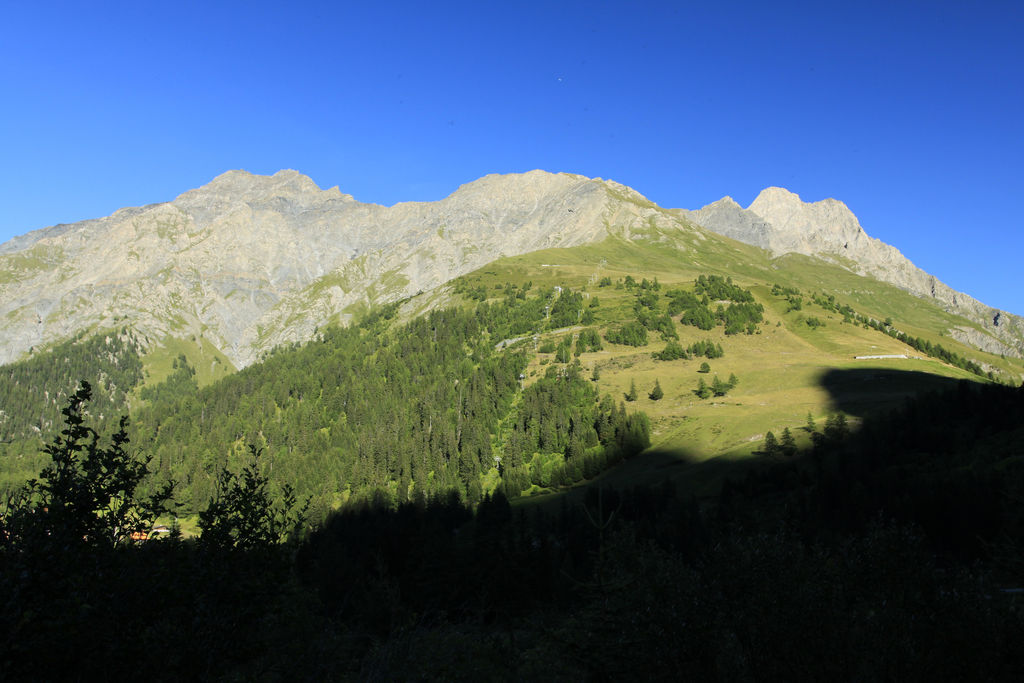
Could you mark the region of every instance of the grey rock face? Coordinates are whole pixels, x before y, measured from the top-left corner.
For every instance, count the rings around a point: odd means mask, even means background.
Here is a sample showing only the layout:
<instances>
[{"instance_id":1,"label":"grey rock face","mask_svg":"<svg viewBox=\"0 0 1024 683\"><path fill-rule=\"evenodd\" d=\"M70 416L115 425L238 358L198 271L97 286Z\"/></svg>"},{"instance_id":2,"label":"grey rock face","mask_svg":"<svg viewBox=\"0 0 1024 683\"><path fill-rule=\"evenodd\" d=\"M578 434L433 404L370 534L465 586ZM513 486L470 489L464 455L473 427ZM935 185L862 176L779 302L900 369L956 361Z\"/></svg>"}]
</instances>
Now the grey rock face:
<instances>
[{"instance_id":1,"label":"grey rock face","mask_svg":"<svg viewBox=\"0 0 1024 683\"><path fill-rule=\"evenodd\" d=\"M723 198L696 211L685 212L691 220L714 231L736 240L766 249L771 250L772 227L751 211L745 210L729 196Z\"/></svg>"},{"instance_id":2,"label":"grey rock face","mask_svg":"<svg viewBox=\"0 0 1024 683\"><path fill-rule=\"evenodd\" d=\"M727 197L698 211L665 211L632 189L612 181L539 171L510 175L490 175L465 185L440 202L402 203L389 207L359 202L335 188L321 190L310 178L287 169L266 177L233 170L166 203L120 210L108 217L38 230L0 245L0 363L12 361L28 351L86 331L129 325L153 344L169 336L203 335L242 368L276 345L307 340L326 322L347 322L363 304L390 302L433 288L499 258L552 247L568 247L598 241L613 231L626 239L652 229L692 231L698 242L711 236L693 223L778 253L794 251L824 258L930 298L980 324L983 332L959 330L954 333L980 348L1018 354L1024 331L1020 318L987 307L951 289L915 267L895 249L867 236L845 204L832 200L807 204L783 189L769 188L746 210Z\"/></svg>"},{"instance_id":3,"label":"grey rock face","mask_svg":"<svg viewBox=\"0 0 1024 683\"><path fill-rule=\"evenodd\" d=\"M0 362L10 362L31 348L63 339L81 330L131 325L155 343L167 335L204 335L241 368L275 345L310 338L318 326L333 320L345 322L362 301L386 302L428 290L501 257L552 247L568 247L602 239L607 233L606 225L643 226L648 209L620 198L622 185L578 176L535 171L519 175L490 175L463 186L441 202L397 204L391 207L361 203L335 189L320 190L310 178L287 169L269 177L233 170L167 203L120 210L109 217L35 231L0 246Z\"/></svg>"},{"instance_id":4,"label":"grey rock face","mask_svg":"<svg viewBox=\"0 0 1024 683\"><path fill-rule=\"evenodd\" d=\"M895 248L867 235L854 214L842 202L830 199L805 204L797 195L782 188L771 187L762 191L746 210L727 197L688 214L693 221L711 230L735 239L764 248L775 254L798 253L826 259L852 271L895 285L917 296L932 300L949 312L964 316L979 326L982 331L961 329L949 330L955 338L987 351L1019 356L1024 355L1024 318L988 306L965 294L956 291L917 267Z\"/></svg>"}]
</instances>

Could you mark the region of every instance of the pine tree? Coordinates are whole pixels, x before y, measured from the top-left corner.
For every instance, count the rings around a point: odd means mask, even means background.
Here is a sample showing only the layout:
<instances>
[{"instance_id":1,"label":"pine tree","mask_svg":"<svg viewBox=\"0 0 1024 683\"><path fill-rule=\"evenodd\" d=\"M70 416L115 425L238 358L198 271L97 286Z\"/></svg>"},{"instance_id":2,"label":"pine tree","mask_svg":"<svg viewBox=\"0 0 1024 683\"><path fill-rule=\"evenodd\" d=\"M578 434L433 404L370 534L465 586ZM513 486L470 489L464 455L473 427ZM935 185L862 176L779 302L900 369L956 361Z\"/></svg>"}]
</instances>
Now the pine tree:
<instances>
[{"instance_id":1,"label":"pine tree","mask_svg":"<svg viewBox=\"0 0 1024 683\"><path fill-rule=\"evenodd\" d=\"M698 371L698 372L703 373L710 373L711 369L709 364L707 362L703 362L700 367Z\"/></svg>"},{"instance_id":2,"label":"pine tree","mask_svg":"<svg viewBox=\"0 0 1024 683\"><path fill-rule=\"evenodd\" d=\"M661 399L664 394L662 389L660 386L660 382L656 379L656 383L649 395L649 399L656 401Z\"/></svg>"},{"instance_id":3,"label":"pine tree","mask_svg":"<svg viewBox=\"0 0 1024 683\"><path fill-rule=\"evenodd\" d=\"M840 412L829 417L826 423L825 431L825 435L829 440L838 441L844 439L848 434L848 426L846 416Z\"/></svg>"},{"instance_id":4,"label":"pine tree","mask_svg":"<svg viewBox=\"0 0 1024 683\"><path fill-rule=\"evenodd\" d=\"M779 450L779 444L773 432L769 431L765 437L763 449L764 453L770 456L773 456L777 454Z\"/></svg>"},{"instance_id":5,"label":"pine tree","mask_svg":"<svg viewBox=\"0 0 1024 683\"><path fill-rule=\"evenodd\" d=\"M731 387L722 381L721 380L716 373L712 382L711 388L715 396L724 396Z\"/></svg>"},{"instance_id":6,"label":"pine tree","mask_svg":"<svg viewBox=\"0 0 1024 683\"><path fill-rule=\"evenodd\" d=\"M637 400L638 394L635 382L635 380L631 380L631 384L629 392L624 395L626 400L631 402Z\"/></svg>"},{"instance_id":7,"label":"pine tree","mask_svg":"<svg viewBox=\"0 0 1024 683\"><path fill-rule=\"evenodd\" d=\"M795 440L789 428L785 427L782 435L780 445L783 454L787 456L793 456L797 451Z\"/></svg>"},{"instance_id":8,"label":"pine tree","mask_svg":"<svg viewBox=\"0 0 1024 683\"><path fill-rule=\"evenodd\" d=\"M731 373L728 382L729 388L735 388L738 384L738 377L733 373Z\"/></svg>"},{"instance_id":9,"label":"pine tree","mask_svg":"<svg viewBox=\"0 0 1024 683\"><path fill-rule=\"evenodd\" d=\"M600 370L599 366L595 363L593 367L591 378L592 381L597 382L600 378Z\"/></svg>"},{"instance_id":10,"label":"pine tree","mask_svg":"<svg viewBox=\"0 0 1024 683\"><path fill-rule=\"evenodd\" d=\"M805 430L810 433L814 433L816 430L816 425L815 421L811 412L809 411L807 415L807 420Z\"/></svg>"},{"instance_id":11,"label":"pine tree","mask_svg":"<svg viewBox=\"0 0 1024 683\"><path fill-rule=\"evenodd\" d=\"M698 387L696 391L697 396L702 399L706 399L710 397L712 393L711 389L707 387L703 377L699 378Z\"/></svg>"}]
</instances>

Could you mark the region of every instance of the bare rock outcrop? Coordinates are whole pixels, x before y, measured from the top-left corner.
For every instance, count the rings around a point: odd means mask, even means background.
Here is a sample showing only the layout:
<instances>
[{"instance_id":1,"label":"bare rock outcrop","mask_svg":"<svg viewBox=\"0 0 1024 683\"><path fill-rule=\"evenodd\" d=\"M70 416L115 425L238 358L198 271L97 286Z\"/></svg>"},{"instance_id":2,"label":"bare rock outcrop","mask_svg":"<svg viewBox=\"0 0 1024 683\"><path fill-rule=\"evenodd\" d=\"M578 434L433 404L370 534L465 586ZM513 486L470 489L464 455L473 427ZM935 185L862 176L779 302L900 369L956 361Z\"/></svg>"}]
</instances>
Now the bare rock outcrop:
<instances>
[{"instance_id":1,"label":"bare rock outcrop","mask_svg":"<svg viewBox=\"0 0 1024 683\"><path fill-rule=\"evenodd\" d=\"M867 235L855 216L844 203L832 198L810 203L803 202L798 195L779 187L769 187L762 191L747 209L743 209L728 197L686 214L695 222L711 230L746 243L764 248L775 254L798 253L825 259L854 272L892 284L920 297L932 300L945 310L967 318L979 327L969 333L964 329L949 330L954 337L984 350L1018 356L1024 355L1024 318L988 306L965 294L954 290L916 266L897 249Z\"/></svg>"},{"instance_id":2,"label":"bare rock outcrop","mask_svg":"<svg viewBox=\"0 0 1024 683\"><path fill-rule=\"evenodd\" d=\"M619 184L572 175L537 171L513 175L490 175L462 186L442 201L400 203L390 207L358 202L336 188L321 190L310 178L289 169L267 177L233 170L166 203L120 210L109 217L39 230L0 245L0 362L9 362L34 347L44 346L85 330L131 325L153 343L166 336L205 335L238 366L246 366L275 345L310 338L318 326L330 321L347 321L362 302L388 302L430 289L499 258L550 247L567 247L603 239L609 225L642 225L646 210L639 200L623 201Z\"/></svg>"},{"instance_id":3,"label":"bare rock outcrop","mask_svg":"<svg viewBox=\"0 0 1024 683\"><path fill-rule=\"evenodd\" d=\"M554 247L570 247L602 240L611 233L627 239L641 234L659 239L688 230L697 244L714 236L693 223L777 253L796 252L817 256L932 299L979 325L955 333L980 348L1018 354L1024 331L1021 320L954 291L914 266L895 249L867 236L847 207L834 199L808 204L781 188L768 188L745 210L728 197L695 212L661 209L634 190L613 181L539 171L507 175L489 175L462 186L442 201L400 203L389 207L359 202L335 188L321 190L309 177L285 169L269 177L232 170L170 202L122 209L108 217L38 230L0 245L0 364L30 351L87 331L129 326L151 344L168 337L204 336L242 368L276 345L307 340L326 322L347 322L364 304L394 301L431 289L499 258Z\"/></svg>"}]
</instances>

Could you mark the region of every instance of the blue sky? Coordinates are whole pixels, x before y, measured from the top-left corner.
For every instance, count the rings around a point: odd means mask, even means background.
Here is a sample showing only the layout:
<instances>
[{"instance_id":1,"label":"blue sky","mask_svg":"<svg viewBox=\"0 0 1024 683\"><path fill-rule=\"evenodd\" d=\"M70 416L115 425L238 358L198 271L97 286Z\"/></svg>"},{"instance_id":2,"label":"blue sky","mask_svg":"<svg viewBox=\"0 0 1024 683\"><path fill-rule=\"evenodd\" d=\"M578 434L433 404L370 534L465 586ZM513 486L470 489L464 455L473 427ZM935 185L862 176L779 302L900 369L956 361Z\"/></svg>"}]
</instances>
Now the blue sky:
<instances>
[{"instance_id":1,"label":"blue sky","mask_svg":"<svg viewBox=\"0 0 1024 683\"><path fill-rule=\"evenodd\" d=\"M811 201L834 196L852 208L869 234L897 247L920 267L989 304L1024 315L1024 291L1016 262L1024 252L1018 205L1024 196L1024 2L696 3L548 2L539 3L284 3L174 2L7 4L0 28L0 150L0 241L48 225L107 215L120 207L166 201L234 167L261 174L294 167L325 187L335 186L363 201L437 200L481 175L542 169L614 178L667 207L698 208L727 194L746 206L764 186L781 185Z\"/></svg>"}]
</instances>

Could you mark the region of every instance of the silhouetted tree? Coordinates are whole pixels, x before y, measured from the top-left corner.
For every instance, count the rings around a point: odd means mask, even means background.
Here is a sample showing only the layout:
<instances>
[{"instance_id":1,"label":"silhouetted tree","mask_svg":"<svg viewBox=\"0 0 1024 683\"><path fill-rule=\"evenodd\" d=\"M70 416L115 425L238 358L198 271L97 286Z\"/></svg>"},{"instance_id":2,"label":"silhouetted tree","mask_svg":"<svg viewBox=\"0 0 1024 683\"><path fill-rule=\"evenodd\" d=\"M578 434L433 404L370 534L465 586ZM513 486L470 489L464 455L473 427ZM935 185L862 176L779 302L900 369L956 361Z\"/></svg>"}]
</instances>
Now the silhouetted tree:
<instances>
[{"instance_id":1,"label":"silhouetted tree","mask_svg":"<svg viewBox=\"0 0 1024 683\"><path fill-rule=\"evenodd\" d=\"M15 546L24 543L58 543L66 546L83 544L112 547L131 539L133 535L148 532L157 517L166 510L173 490L173 483L166 483L146 498L140 494L140 485L147 476L149 459L139 460L128 452L127 417L122 417L118 431L112 435L109 446L103 447L96 431L85 424L85 407L93 395L90 384L84 379L63 410L64 428L43 451L52 459L40 473L40 480L31 480L9 500L3 514L4 533L0 535L7 544Z\"/></svg>"},{"instance_id":2,"label":"silhouetted tree","mask_svg":"<svg viewBox=\"0 0 1024 683\"><path fill-rule=\"evenodd\" d=\"M782 453L787 456L791 456L795 455L797 448L794 438L788 426L784 429L781 437L780 446Z\"/></svg>"},{"instance_id":3,"label":"silhouetted tree","mask_svg":"<svg viewBox=\"0 0 1024 683\"><path fill-rule=\"evenodd\" d=\"M824 433L827 438L834 441L839 441L845 438L849 434L847 419L843 413L836 413L829 417L826 423Z\"/></svg>"},{"instance_id":4,"label":"silhouetted tree","mask_svg":"<svg viewBox=\"0 0 1024 683\"><path fill-rule=\"evenodd\" d=\"M309 499L299 508L295 494L289 484L284 485L279 499L275 504L268 490L268 481L259 471L260 450L250 444L251 461L238 475L224 468L218 478L215 498L199 517L199 524L202 531L201 541L206 545L222 549L231 548L248 549L265 548L281 542L303 527Z\"/></svg>"}]
</instances>

